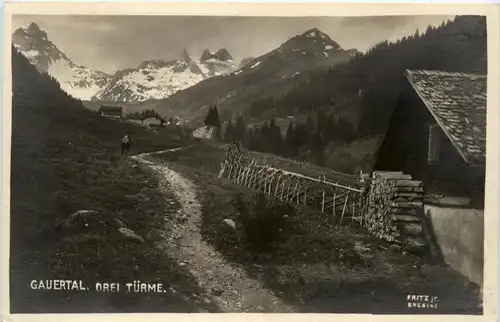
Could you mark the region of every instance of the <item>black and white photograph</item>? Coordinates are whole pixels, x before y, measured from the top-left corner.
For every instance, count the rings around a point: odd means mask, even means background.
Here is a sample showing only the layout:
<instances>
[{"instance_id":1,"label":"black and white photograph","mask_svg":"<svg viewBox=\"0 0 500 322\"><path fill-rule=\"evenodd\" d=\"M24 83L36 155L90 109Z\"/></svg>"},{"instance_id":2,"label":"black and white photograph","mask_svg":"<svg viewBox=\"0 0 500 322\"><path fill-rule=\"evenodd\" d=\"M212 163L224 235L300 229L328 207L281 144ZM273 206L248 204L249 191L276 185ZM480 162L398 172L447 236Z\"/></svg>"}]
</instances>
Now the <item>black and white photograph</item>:
<instances>
[{"instance_id":1,"label":"black and white photograph","mask_svg":"<svg viewBox=\"0 0 500 322\"><path fill-rule=\"evenodd\" d=\"M10 22L8 54L11 110L9 199L10 243L8 290L11 314L163 313L279 313L449 315L483 316L485 294L493 292L485 283L485 229L499 230L486 221L487 128L489 81L488 56L488 16L481 14L383 14L347 16L325 12L323 16L231 15L114 14L109 11L5 15Z\"/></svg>"}]
</instances>

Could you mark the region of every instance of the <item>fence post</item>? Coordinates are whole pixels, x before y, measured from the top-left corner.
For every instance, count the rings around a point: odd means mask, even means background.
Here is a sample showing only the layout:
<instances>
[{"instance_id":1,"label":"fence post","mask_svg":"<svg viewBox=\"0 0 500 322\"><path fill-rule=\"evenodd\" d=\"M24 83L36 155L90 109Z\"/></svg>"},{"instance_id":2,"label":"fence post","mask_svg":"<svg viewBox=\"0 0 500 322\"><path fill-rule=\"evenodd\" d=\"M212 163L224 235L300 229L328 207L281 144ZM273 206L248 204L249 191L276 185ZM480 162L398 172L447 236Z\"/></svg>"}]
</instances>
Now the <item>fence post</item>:
<instances>
[{"instance_id":1,"label":"fence post","mask_svg":"<svg viewBox=\"0 0 500 322\"><path fill-rule=\"evenodd\" d=\"M346 193L346 198L344 204L342 213L341 218L340 222L341 221L342 222L344 215L346 207L348 200L349 195L347 194Z\"/></svg>"},{"instance_id":2,"label":"fence post","mask_svg":"<svg viewBox=\"0 0 500 322\"><path fill-rule=\"evenodd\" d=\"M355 200L352 200L352 217L351 222L355 221L354 220L355 212Z\"/></svg>"},{"instance_id":3,"label":"fence post","mask_svg":"<svg viewBox=\"0 0 500 322\"><path fill-rule=\"evenodd\" d=\"M277 196L278 194L278 192L280 180L282 176L281 172L278 177L278 178L275 191L274 192L274 196Z\"/></svg>"},{"instance_id":4,"label":"fence post","mask_svg":"<svg viewBox=\"0 0 500 322\"><path fill-rule=\"evenodd\" d=\"M285 190L286 180L285 180L282 185L281 193L280 196L280 200L283 200L283 195Z\"/></svg>"},{"instance_id":5,"label":"fence post","mask_svg":"<svg viewBox=\"0 0 500 322\"><path fill-rule=\"evenodd\" d=\"M325 176L323 176L322 191L322 213L324 213L325 207L325 189L324 185L325 186L324 182L325 180Z\"/></svg>"},{"instance_id":6,"label":"fence post","mask_svg":"<svg viewBox=\"0 0 500 322\"><path fill-rule=\"evenodd\" d=\"M335 219L336 214L335 216L336 210L336 194L334 191L333 204L333 216Z\"/></svg>"},{"instance_id":7,"label":"fence post","mask_svg":"<svg viewBox=\"0 0 500 322\"><path fill-rule=\"evenodd\" d=\"M292 193L288 195L288 201L291 202L293 201L293 199L295 196L300 180L301 179L298 179L296 184Z\"/></svg>"}]
</instances>

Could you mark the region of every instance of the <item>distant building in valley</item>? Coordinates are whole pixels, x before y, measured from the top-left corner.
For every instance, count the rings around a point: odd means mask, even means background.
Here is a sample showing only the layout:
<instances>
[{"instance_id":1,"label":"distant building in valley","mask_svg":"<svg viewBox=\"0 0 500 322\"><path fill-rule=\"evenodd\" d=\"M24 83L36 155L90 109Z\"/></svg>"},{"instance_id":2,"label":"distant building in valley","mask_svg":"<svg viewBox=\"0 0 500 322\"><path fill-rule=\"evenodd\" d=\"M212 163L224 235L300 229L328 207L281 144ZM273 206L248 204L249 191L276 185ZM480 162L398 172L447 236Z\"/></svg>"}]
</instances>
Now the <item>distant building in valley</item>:
<instances>
[{"instance_id":1,"label":"distant building in valley","mask_svg":"<svg viewBox=\"0 0 500 322\"><path fill-rule=\"evenodd\" d=\"M107 106L101 105L99 112L101 116L115 118L122 118L123 116L123 108L120 106Z\"/></svg>"}]
</instances>

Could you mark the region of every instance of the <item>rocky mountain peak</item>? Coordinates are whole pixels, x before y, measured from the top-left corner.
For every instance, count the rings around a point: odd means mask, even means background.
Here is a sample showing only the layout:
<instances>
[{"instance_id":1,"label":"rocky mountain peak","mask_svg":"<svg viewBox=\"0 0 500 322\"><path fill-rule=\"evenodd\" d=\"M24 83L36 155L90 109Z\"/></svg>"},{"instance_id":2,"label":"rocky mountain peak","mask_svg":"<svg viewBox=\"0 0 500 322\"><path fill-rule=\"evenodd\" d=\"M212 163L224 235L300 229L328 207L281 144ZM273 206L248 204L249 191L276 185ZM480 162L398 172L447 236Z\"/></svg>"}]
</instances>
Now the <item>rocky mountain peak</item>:
<instances>
[{"instance_id":1,"label":"rocky mountain peak","mask_svg":"<svg viewBox=\"0 0 500 322\"><path fill-rule=\"evenodd\" d=\"M212 58L212 53L207 49L205 49L200 57L200 61L203 62L207 61L208 59Z\"/></svg>"},{"instance_id":2,"label":"rocky mountain peak","mask_svg":"<svg viewBox=\"0 0 500 322\"><path fill-rule=\"evenodd\" d=\"M188 49L183 49L181 56L181 59L184 61L189 63L191 60L192 62L192 60L187 50Z\"/></svg>"},{"instance_id":3,"label":"rocky mountain peak","mask_svg":"<svg viewBox=\"0 0 500 322\"><path fill-rule=\"evenodd\" d=\"M19 28L13 33L13 37L16 37L19 41L19 38L28 38L33 42L41 42L45 41L48 42L47 35L47 33L43 30L35 23L31 23L28 27L23 28Z\"/></svg>"},{"instance_id":4,"label":"rocky mountain peak","mask_svg":"<svg viewBox=\"0 0 500 322\"><path fill-rule=\"evenodd\" d=\"M40 27L34 22L32 22L25 30L29 33L36 33L41 31Z\"/></svg>"},{"instance_id":5,"label":"rocky mountain peak","mask_svg":"<svg viewBox=\"0 0 500 322\"><path fill-rule=\"evenodd\" d=\"M46 71L51 63L59 59L66 59L71 64L73 63L49 40L45 31L40 28L37 24L33 22L28 27L15 29L12 38L12 42L16 49L22 52L39 71Z\"/></svg>"},{"instance_id":6,"label":"rocky mountain peak","mask_svg":"<svg viewBox=\"0 0 500 322\"><path fill-rule=\"evenodd\" d=\"M301 55L323 55L327 55L333 52L342 51L343 49L325 33L316 28L312 28L298 35L291 38L280 46L279 48L282 53L294 56Z\"/></svg>"},{"instance_id":7,"label":"rocky mountain peak","mask_svg":"<svg viewBox=\"0 0 500 322\"><path fill-rule=\"evenodd\" d=\"M232 56L229 53L226 48L221 48L215 52L214 57L215 58L221 61L226 61L233 60Z\"/></svg>"},{"instance_id":8,"label":"rocky mountain peak","mask_svg":"<svg viewBox=\"0 0 500 322\"><path fill-rule=\"evenodd\" d=\"M312 38L330 38L328 35L322 32L317 28L313 28L306 31L302 34L302 36Z\"/></svg>"},{"instance_id":9,"label":"rocky mountain peak","mask_svg":"<svg viewBox=\"0 0 500 322\"><path fill-rule=\"evenodd\" d=\"M219 61L224 62L232 61L233 59L228 50L224 48L220 48L214 53L210 52L209 49L205 49L202 54L200 58L200 61L204 63L211 59L215 59Z\"/></svg>"},{"instance_id":10,"label":"rocky mountain peak","mask_svg":"<svg viewBox=\"0 0 500 322\"><path fill-rule=\"evenodd\" d=\"M180 60L175 63L173 70L176 73L181 73L187 70L188 70L194 74L203 75L203 73L199 66L195 63L189 54L187 50L188 49L184 49L181 55L181 56Z\"/></svg>"}]
</instances>

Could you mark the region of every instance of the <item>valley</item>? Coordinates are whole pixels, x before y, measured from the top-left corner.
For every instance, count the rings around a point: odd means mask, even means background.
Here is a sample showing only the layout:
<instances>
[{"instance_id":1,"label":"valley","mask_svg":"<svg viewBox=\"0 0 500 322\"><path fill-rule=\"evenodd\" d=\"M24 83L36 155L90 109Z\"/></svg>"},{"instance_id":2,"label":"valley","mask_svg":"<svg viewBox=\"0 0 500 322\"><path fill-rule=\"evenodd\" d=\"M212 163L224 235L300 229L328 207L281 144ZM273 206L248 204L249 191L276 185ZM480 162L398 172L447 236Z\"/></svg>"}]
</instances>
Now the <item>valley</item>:
<instances>
[{"instance_id":1,"label":"valley","mask_svg":"<svg viewBox=\"0 0 500 322\"><path fill-rule=\"evenodd\" d=\"M363 52L343 46L317 27L307 27L257 56L242 44L243 27L231 36L245 51L229 46L222 34L225 23L215 24L218 18L210 18L212 28L193 27L200 17L186 19L182 32L164 34L165 48L176 43L176 54L152 55L138 64L108 73L80 65L63 52L35 22L12 32L12 121L10 297L13 313L250 313L483 314L483 285L455 267L481 256L476 248L481 231L474 219L438 221L426 211L449 192L435 183L453 171L468 172L468 156L484 157L486 82L487 69L486 18L461 16L392 41L381 41ZM163 292L93 292L43 293L26 287L32 279L79 279L90 285L97 282L128 283L136 280L162 285ZM425 294L440 300L437 307L413 307L408 298L412 295ZM184 38L193 29L216 40L189 47ZM451 171L436 154L438 150L455 156ZM482 168L474 164L471 182L480 185ZM443 210L460 217L470 205ZM412 249L410 228L417 232L420 244ZM95 113L103 106L122 107L105 114ZM434 118L447 126L442 136L433 122ZM445 120L433 116L428 97ZM181 29L170 17L172 21L169 31ZM454 241L450 228L460 231ZM464 241L466 251L455 246ZM144 30L135 25L127 30ZM479 190L474 198L484 197Z\"/></svg>"}]
</instances>

